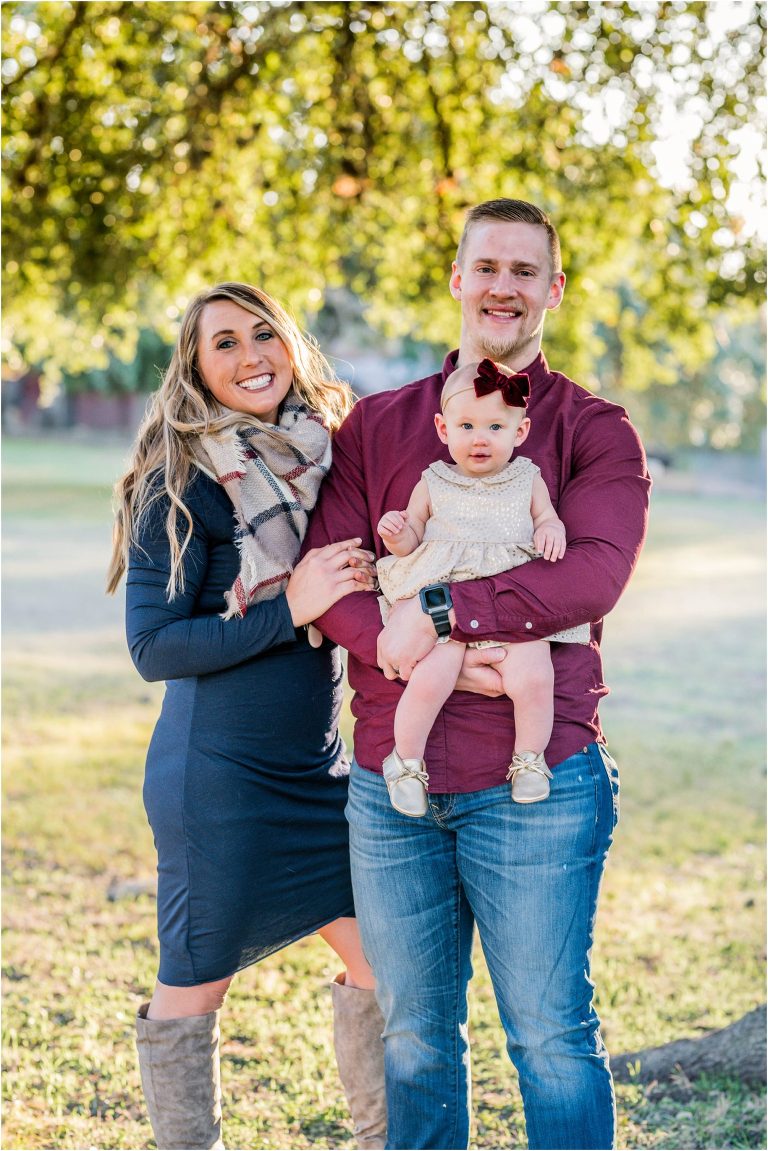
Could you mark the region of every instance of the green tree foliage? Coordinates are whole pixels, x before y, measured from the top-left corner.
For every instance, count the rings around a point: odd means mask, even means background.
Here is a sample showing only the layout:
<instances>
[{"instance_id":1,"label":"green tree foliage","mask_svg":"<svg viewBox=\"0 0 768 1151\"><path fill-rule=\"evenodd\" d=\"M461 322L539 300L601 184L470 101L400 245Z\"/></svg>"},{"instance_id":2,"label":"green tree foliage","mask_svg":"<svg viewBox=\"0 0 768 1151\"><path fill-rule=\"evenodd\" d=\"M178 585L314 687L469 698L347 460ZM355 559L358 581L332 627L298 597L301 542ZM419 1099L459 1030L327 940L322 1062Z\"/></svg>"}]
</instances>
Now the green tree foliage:
<instances>
[{"instance_id":1,"label":"green tree foliage","mask_svg":"<svg viewBox=\"0 0 768 1151\"><path fill-rule=\"evenodd\" d=\"M111 395L146 393L154 391L160 384L163 373L170 361L173 349L171 344L163 340L155 329L142 328L138 331L134 353L127 359L118 356L111 349L107 349L107 362L105 366L78 372L70 370L65 360L61 368L61 386L64 391L72 393L101 392Z\"/></svg>"},{"instance_id":2,"label":"green tree foliage","mask_svg":"<svg viewBox=\"0 0 768 1151\"><path fill-rule=\"evenodd\" d=\"M628 407L647 447L652 450L697 447L709 447L719 450L740 450L755 454L764 451L766 351L765 325L758 316L745 324L735 313L719 315L713 325L717 347L714 356L684 378L684 387L670 387L652 379L642 391L626 389L611 363L597 367L605 392L611 399ZM606 345L612 343L612 334L606 334Z\"/></svg>"},{"instance_id":3,"label":"green tree foliage","mask_svg":"<svg viewBox=\"0 0 768 1151\"><path fill-rule=\"evenodd\" d=\"M692 376L715 349L707 307L760 302L765 281L761 246L727 207L741 135L762 98L765 7L744 1L749 18L723 34L712 33L710 4L680 0L574 0L568 3L339 2L48 2L3 4L5 117L4 245L7 342L31 360L81 370L131 352L139 327L150 325L168 337L186 299L200 285L231 277L257 282L290 303L303 319L317 310L328 286L347 284L367 302L371 321L383 330L453 344L459 324L445 285L466 206L498 195L531 199L551 212L561 232L569 283L567 304L548 325L551 356L594 387L609 354L626 387L671 383ZM688 186L670 189L658 168L653 148L671 115L692 124Z\"/></svg>"}]
</instances>

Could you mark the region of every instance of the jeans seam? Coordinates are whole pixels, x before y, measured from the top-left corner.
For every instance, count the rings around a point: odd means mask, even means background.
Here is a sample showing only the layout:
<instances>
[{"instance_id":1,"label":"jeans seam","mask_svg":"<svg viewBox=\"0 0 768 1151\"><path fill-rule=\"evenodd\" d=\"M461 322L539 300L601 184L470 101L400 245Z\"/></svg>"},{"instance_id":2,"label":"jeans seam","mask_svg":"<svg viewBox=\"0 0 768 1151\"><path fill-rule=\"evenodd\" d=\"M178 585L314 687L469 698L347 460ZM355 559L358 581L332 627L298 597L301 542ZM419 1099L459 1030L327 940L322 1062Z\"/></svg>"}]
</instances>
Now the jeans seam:
<instances>
[{"instance_id":1,"label":"jeans seam","mask_svg":"<svg viewBox=\"0 0 768 1151\"><path fill-rule=\"evenodd\" d=\"M592 747L599 761L600 775L595 777L599 803L600 782L602 777L603 787L607 786L610 799L610 826L606 828L605 847L599 859L597 853L597 841L593 846L592 856L589 871L589 886L590 902L585 943L589 945L590 952L594 941L594 930L590 931L589 925L594 924L599 898L600 887L604 870L604 852L608 851L616 827L616 812L615 797L612 778L599 746L596 742ZM611 1105L612 1141L611 1146L615 1147L616 1139L616 1123L615 1092L609 1061L604 1067L603 1087L607 1089L608 1097ZM590 1036L590 1046L594 1055L598 1054L597 1038L599 1034L602 1042L601 1021L592 1000L592 1008L598 1024ZM598 818L595 824L595 841L600 823L598 810Z\"/></svg>"},{"instance_id":2,"label":"jeans seam","mask_svg":"<svg viewBox=\"0 0 768 1151\"><path fill-rule=\"evenodd\" d=\"M584 941L586 954L591 954L591 949L594 942L594 930L590 930L590 924L594 926L604 865L593 851L589 871L589 891L590 899ZM616 1147L617 1122L614 1084L609 1061L603 1062L602 1086L607 1089L608 1097L611 1107L611 1147ZM598 1035L608 1061L608 1053L602 1038L601 1026L602 1022L595 1007L593 998L590 1005L596 1021L596 1025L588 1037L588 1049L590 1054L596 1056L600 1055ZM589 977L591 981L591 960L589 966Z\"/></svg>"},{"instance_id":3,"label":"jeans seam","mask_svg":"<svg viewBox=\"0 0 768 1151\"><path fill-rule=\"evenodd\" d=\"M441 829L448 830L446 823L444 822L452 816L456 801L456 794L449 794L448 803L444 810L439 809L430 799L429 808L434 820Z\"/></svg>"},{"instance_id":4,"label":"jeans seam","mask_svg":"<svg viewBox=\"0 0 768 1151\"><path fill-rule=\"evenodd\" d=\"M457 941L456 954L455 984L456 994L453 1017L458 1022L459 1014L462 976L461 975L462 950L460 905L461 901L461 884L458 880L455 886L454 899L455 932ZM458 1026L454 1027L453 1050L454 1079L453 1098L453 1124L451 1144L455 1146L458 1141L458 1129L460 1105L459 1095L460 1087L461 1070L458 1045Z\"/></svg>"},{"instance_id":5,"label":"jeans seam","mask_svg":"<svg viewBox=\"0 0 768 1151\"><path fill-rule=\"evenodd\" d=\"M589 755L589 764L593 782L595 802L595 817L593 822L592 839L590 851L590 857L594 858L597 847L597 841L598 829L600 825L602 803L600 795L600 774L595 768L593 755ZM594 754L599 755L596 744L591 745L595 750ZM600 770L602 770L602 760Z\"/></svg>"}]
</instances>

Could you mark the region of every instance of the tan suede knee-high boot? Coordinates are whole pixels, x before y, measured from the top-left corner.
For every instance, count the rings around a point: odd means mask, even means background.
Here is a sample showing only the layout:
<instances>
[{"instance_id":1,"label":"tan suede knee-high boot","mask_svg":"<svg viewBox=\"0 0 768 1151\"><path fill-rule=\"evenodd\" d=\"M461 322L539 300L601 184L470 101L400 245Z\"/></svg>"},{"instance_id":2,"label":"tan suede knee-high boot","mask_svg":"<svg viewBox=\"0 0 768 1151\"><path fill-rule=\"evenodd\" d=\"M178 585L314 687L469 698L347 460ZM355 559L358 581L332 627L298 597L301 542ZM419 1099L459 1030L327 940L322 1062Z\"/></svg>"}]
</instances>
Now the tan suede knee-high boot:
<instances>
[{"instance_id":1,"label":"tan suede knee-high boot","mask_svg":"<svg viewBox=\"0 0 768 1151\"><path fill-rule=\"evenodd\" d=\"M149 1020L146 1016L148 1003L139 1008L136 1020L136 1039L143 1090L157 1147L163 1151L220 1151L224 1146L221 1140L221 1097L219 1059L219 1012L170 1020Z\"/></svg>"},{"instance_id":2,"label":"tan suede knee-high boot","mask_svg":"<svg viewBox=\"0 0 768 1151\"><path fill-rule=\"evenodd\" d=\"M386 1148L386 1100L384 1076L384 1050L382 1037L384 1021L373 991L347 986L339 978L330 985L334 1015L334 1044L338 1070L350 1110L357 1147L365 1151Z\"/></svg>"}]
</instances>

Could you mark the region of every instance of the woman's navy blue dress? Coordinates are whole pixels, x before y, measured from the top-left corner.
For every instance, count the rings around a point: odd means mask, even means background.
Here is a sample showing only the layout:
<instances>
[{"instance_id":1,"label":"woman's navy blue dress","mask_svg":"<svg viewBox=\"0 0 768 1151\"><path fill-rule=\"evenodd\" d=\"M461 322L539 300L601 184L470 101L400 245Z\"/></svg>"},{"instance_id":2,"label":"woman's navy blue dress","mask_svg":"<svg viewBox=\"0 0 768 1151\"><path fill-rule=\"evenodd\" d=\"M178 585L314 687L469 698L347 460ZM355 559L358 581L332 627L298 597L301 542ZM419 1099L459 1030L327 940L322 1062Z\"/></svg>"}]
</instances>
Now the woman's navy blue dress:
<instances>
[{"instance_id":1,"label":"woman's navy blue dress","mask_svg":"<svg viewBox=\"0 0 768 1151\"><path fill-rule=\"evenodd\" d=\"M163 524L167 501L157 502L132 551L127 578L127 633L132 659L145 680L167 680L165 698L147 755L144 800L158 855L159 980L168 985L185 986L221 979L338 918L354 914L348 859L348 835L345 817L348 766L337 726L342 697L342 667L338 649L326 641L316 650L294 628L284 595L250 607L243 619L221 620L225 593L239 572L239 557L233 539L233 508L225 492L203 473L195 472L184 499L194 520L194 534L184 558L185 591L168 603L169 549Z\"/></svg>"}]
</instances>

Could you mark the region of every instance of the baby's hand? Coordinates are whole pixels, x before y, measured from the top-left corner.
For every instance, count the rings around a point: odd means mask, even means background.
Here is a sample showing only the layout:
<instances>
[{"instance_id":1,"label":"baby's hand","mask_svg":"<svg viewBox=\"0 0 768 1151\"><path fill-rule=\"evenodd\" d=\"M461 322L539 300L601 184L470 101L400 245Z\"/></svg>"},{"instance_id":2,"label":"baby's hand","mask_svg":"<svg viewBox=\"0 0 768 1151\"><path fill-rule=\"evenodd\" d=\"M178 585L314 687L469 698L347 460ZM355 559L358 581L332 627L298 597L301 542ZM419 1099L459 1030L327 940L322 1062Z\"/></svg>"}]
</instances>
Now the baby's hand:
<instances>
[{"instance_id":1,"label":"baby's hand","mask_svg":"<svg viewBox=\"0 0 768 1151\"><path fill-rule=\"evenodd\" d=\"M408 516L406 511L396 511L392 510L385 513L380 520L377 529L378 534L385 540L396 537L402 533L408 525Z\"/></svg>"},{"instance_id":2,"label":"baby's hand","mask_svg":"<svg viewBox=\"0 0 768 1151\"><path fill-rule=\"evenodd\" d=\"M564 524L557 518L541 525L535 530L533 538L534 546L541 557L552 562L556 562L564 556L566 548L566 536Z\"/></svg>"}]
</instances>

